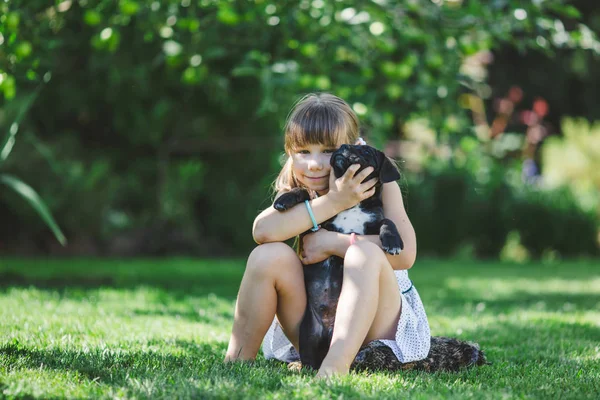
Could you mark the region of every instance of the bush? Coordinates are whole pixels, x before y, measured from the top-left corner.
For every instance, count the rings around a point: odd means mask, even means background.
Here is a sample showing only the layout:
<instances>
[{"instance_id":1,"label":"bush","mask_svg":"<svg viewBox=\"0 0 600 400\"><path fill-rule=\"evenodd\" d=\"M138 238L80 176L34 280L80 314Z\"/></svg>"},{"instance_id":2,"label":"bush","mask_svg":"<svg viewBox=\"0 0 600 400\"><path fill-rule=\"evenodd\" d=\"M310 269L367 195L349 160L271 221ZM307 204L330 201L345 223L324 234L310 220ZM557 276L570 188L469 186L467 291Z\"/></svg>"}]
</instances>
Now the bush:
<instances>
[{"instance_id":1,"label":"bush","mask_svg":"<svg viewBox=\"0 0 600 400\"><path fill-rule=\"evenodd\" d=\"M465 246L471 246L475 256L482 258L498 258L505 244L510 231L519 232L522 244L535 259L541 257L546 250L554 250L564 257L583 256L595 256L599 254L597 238L599 222L594 212L584 211L569 190L544 190L533 187L515 186L508 183L501 167L491 171L491 178L482 183L469 169L450 166L446 169L432 169L421 174L415 179L409 180L404 190L407 210L417 234L419 253L437 256L448 256L456 254Z\"/></svg>"},{"instance_id":2,"label":"bush","mask_svg":"<svg viewBox=\"0 0 600 400\"><path fill-rule=\"evenodd\" d=\"M578 202L567 188L557 190L545 191L527 189L518 193L510 210L509 226L520 233L521 244L526 247L532 256L538 258L547 250L555 250L562 256L598 256L598 244L597 239L599 223L597 216L592 212L587 212L581 209Z\"/></svg>"}]
</instances>

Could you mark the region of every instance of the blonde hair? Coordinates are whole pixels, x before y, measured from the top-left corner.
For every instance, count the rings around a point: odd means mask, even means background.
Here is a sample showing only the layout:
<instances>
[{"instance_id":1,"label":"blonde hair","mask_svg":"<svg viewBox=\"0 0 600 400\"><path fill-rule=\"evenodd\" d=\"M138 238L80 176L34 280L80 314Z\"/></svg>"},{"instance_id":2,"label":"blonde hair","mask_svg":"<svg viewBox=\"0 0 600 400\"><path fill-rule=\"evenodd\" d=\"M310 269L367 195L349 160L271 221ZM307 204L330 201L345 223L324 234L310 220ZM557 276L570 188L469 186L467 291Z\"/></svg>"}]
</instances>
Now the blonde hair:
<instances>
[{"instance_id":1,"label":"blonde hair","mask_svg":"<svg viewBox=\"0 0 600 400\"><path fill-rule=\"evenodd\" d=\"M284 139L285 159L282 169L275 181L273 187L275 193L288 191L293 188L301 186L293 175L291 154L296 148L300 148L310 144L320 144L336 148L342 144L354 144L359 136L359 121L351 107L343 99L328 93L311 93L299 99L293 107L286 121L284 132Z\"/></svg>"}]
</instances>

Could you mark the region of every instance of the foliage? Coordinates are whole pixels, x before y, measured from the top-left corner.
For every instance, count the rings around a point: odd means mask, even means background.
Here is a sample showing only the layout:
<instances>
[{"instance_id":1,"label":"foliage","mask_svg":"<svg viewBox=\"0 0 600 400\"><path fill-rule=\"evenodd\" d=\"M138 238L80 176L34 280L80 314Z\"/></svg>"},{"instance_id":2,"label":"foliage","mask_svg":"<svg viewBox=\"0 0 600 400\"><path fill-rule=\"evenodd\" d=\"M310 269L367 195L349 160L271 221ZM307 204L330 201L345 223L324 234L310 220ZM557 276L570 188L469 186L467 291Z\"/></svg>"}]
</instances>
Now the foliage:
<instances>
[{"instance_id":1,"label":"foliage","mask_svg":"<svg viewBox=\"0 0 600 400\"><path fill-rule=\"evenodd\" d=\"M428 374L419 372L355 374L328 384L314 380L311 372L294 373L281 364L260 358L254 363L227 365L222 363L230 333L236 295L243 271L243 262L230 260L154 260L102 261L85 259L36 261L3 258L0 262L0 351L0 389L3 397L12 398L288 398L445 398L452 399L512 397L595 399L599 390L600 372L597 343L599 312L597 305L600 288L597 265L593 262L565 262L557 264L530 263L525 266L507 263L455 262L422 259L409 272L423 300L433 334L452 336L479 343L494 364L457 373Z\"/></svg>"},{"instance_id":2,"label":"foliage","mask_svg":"<svg viewBox=\"0 0 600 400\"><path fill-rule=\"evenodd\" d=\"M113 240L121 232L143 229L153 232L146 242L157 243L165 236L164 226L172 226L203 254L241 252L251 246L250 224L259 209L267 205L268 186L278 168L282 122L294 100L302 93L318 90L330 91L348 100L363 121L372 144L382 147L387 139L398 137L402 123L412 115L426 115L445 142L455 145L468 131L463 129L467 117L459 102L460 95L485 79L480 69L467 69L466 60L486 51L506 46L524 50L541 47L539 37L546 41L548 51L560 46L596 51L597 39L582 25L569 26L581 16L567 1L521 2L434 1L420 2L306 1L276 4L259 1L164 0L155 2L92 0L66 1L14 0L0 4L0 88L5 106L34 90L42 81L46 86L20 127L30 144L5 167L11 172L19 172L40 191L69 235L78 238L90 236L104 252L113 248ZM25 214L12 198L2 195L0 201ZM34 223L27 225L27 236L40 230ZM9 239L13 232L2 232L1 236ZM33 146L44 150L34 156ZM0 115L0 125L8 123Z\"/></svg>"},{"instance_id":3,"label":"foliage","mask_svg":"<svg viewBox=\"0 0 600 400\"><path fill-rule=\"evenodd\" d=\"M595 207L600 216L600 122L593 125L582 119L565 118L562 122L563 137L554 136L547 139L542 148L543 167L542 174L545 182L552 187L568 186L577 196L582 204L593 211Z\"/></svg>"},{"instance_id":4,"label":"foliage","mask_svg":"<svg viewBox=\"0 0 600 400\"><path fill-rule=\"evenodd\" d=\"M584 211L569 190L554 190L550 191L526 190L517 195L511 210L510 226L520 233L522 245L535 257L540 257L546 250L556 250L561 256L599 255L598 232L599 220L595 213Z\"/></svg>"},{"instance_id":5,"label":"foliage","mask_svg":"<svg viewBox=\"0 0 600 400\"><path fill-rule=\"evenodd\" d=\"M557 26L566 30L575 29L580 22L590 29L583 29L577 35L586 42L579 48L567 45L555 47L556 41L562 42L567 36L557 31L550 41L546 42L547 38L535 38L540 42L540 46L523 49L505 46L494 51L494 60L488 70L490 83L494 93L503 93L513 86L519 86L524 91L524 102L530 104L538 97L544 98L548 103L550 112L547 118L554 132L560 129L562 118L566 116L580 116L592 121L600 119L600 110L597 88L600 83L600 75L594 72L600 70L600 57L597 51L588 51L598 46L593 39L600 31L600 11L595 0L574 0L569 3L580 13L579 18L568 21L563 20L563 24ZM552 54L552 62L548 61L548 53Z\"/></svg>"},{"instance_id":6,"label":"foliage","mask_svg":"<svg viewBox=\"0 0 600 400\"><path fill-rule=\"evenodd\" d=\"M9 174L0 173L0 182L12 189L17 193L32 207L51 230L55 237L63 246L67 243L66 239L44 202L39 196L35 190L18 178ZM15 120L11 125L3 145L0 149L0 167L8 158L16 142L16 138L19 128L19 124L28 110L30 106L37 96L38 92L36 91L27 99L26 106L21 109Z\"/></svg>"},{"instance_id":7,"label":"foliage","mask_svg":"<svg viewBox=\"0 0 600 400\"><path fill-rule=\"evenodd\" d=\"M431 169L415 175L415 179L408 179L405 192L407 210L419 238L419 252L423 254L449 256L458 254L464 246L471 246L475 256L482 258L498 258L512 231L520 236L520 244L535 258L540 258L550 250L563 257L598 256L600 248L597 237L600 220L596 214L582 208L579 201L567 189L559 190L527 185L521 181L520 171L502 166L497 162L492 162L484 168L471 169L466 165L462 166L452 165ZM470 160L482 157L475 154L470 154ZM473 164L481 166L481 162Z\"/></svg>"}]
</instances>

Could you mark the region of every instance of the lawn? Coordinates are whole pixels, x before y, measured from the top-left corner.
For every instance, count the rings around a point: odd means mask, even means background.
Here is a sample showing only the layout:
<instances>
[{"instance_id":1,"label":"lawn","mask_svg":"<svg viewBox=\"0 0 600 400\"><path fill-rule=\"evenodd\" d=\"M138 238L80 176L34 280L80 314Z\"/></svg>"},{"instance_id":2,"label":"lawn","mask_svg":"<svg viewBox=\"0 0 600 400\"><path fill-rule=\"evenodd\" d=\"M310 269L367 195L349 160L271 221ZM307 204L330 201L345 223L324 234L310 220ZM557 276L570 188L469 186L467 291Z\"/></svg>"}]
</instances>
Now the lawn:
<instances>
[{"instance_id":1,"label":"lawn","mask_svg":"<svg viewBox=\"0 0 600 400\"><path fill-rule=\"evenodd\" d=\"M260 358L255 364L222 365L232 321L233 306L244 264L244 260L43 260L1 259L0 264L0 398L342 398L545 398L600 398L600 261L586 261L522 265L487 262L421 260L411 271L411 276L423 299L434 335L445 335L478 342L494 364L456 373L395 373L353 374L328 384L314 381L310 372L296 373L288 371L282 364Z\"/></svg>"}]
</instances>

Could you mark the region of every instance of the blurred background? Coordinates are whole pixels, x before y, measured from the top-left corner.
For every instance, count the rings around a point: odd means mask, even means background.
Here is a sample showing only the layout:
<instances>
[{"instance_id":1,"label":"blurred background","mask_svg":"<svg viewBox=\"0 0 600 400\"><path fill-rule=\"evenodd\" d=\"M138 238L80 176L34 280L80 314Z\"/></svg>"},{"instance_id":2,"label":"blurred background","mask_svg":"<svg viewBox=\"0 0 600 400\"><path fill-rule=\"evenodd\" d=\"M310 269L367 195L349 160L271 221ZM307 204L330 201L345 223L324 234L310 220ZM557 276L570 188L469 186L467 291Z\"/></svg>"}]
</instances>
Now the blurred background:
<instances>
[{"instance_id":1,"label":"blurred background","mask_svg":"<svg viewBox=\"0 0 600 400\"><path fill-rule=\"evenodd\" d=\"M345 99L359 116L365 140L398 160L404 175L400 181L408 213L417 231L420 255L525 261L599 256L600 234L600 11L595 0L505 0L303 1L294 2L183 0L69 0L63 1L13 0L0 3L0 255L122 256L245 256L253 246L251 227L254 217L271 203L271 184L281 167L283 121L295 101L307 92L328 91Z\"/></svg>"}]
</instances>

